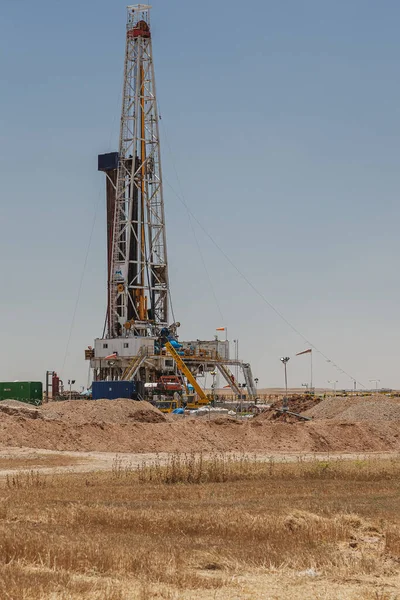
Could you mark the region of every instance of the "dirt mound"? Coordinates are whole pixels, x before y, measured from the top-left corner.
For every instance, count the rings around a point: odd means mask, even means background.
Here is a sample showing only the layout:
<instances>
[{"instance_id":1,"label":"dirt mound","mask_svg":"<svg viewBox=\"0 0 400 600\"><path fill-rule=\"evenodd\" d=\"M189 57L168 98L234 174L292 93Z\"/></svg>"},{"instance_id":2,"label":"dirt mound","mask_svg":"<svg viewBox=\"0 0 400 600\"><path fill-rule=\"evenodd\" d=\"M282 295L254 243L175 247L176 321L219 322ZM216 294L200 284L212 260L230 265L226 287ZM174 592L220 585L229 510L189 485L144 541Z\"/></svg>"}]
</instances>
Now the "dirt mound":
<instances>
[{"instance_id":1,"label":"dirt mound","mask_svg":"<svg viewBox=\"0 0 400 600\"><path fill-rule=\"evenodd\" d=\"M331 397L327 398L314 407L305 411L304 414L315 419L331 419L356 422L363 421L400 421L400 400L396 399L389 399L384 396L376 397L366 396L368 397L357 396L355 397Z\"/></svg>"},{"instance_id":2,"label":"dirt mound","mask_svg":"<svg viewBox=\"0 0 400 600\"><path fill-rule=\"evenodd\" d=\"M270 421L262 415L250 420L236 420L220 414L216 419L185 418L177 420L171 420L147 402L137 402L125 399L113 400L80 400L48 403L37 409L19 403L10 405L0 403L0 445L47 449L53 450L123 452L189 452L193 451L296 452L354 452L400 450L400 422L399 417L400 401L387 399L376 401L369 398L325 400L307 411L331 415L327 419L317 418L313 421L286 423L278 421Z\"/></svg>"},{"instance_id":3,"label":"dirt mound","mask_svg":"<svg viewBox=\"0 0 400 600\"><path fill-rule=\"evenodd\" d=\"M383 400L371 400L355 404L343 411L340 415L340 420L353 421L375 421L379 420L384 421L400 421L400 402L387 399Z\"/></svg>"},{"instance_id":4,"label":"dirt mound","mask_svg":"<svg viewBox=\"0 0 400 600\"><path fill-rule=\"evenodd\" d=\"M126 424L131 422L154 423L165 422L165 416L156 408L147 402L139 402L127 399L119 399L115 400L81 400L73 401L51 402L42 406L41 413L46 420L60 421L67 425L100 424L106 423L111 424Z\"/></svg>"},{"instance_id":5,"label":"dirt mound","mask_svg":"<svg viewBox=\"0 0 400 600\"><path fill-rule=\"evenodd\" d=\"M288 411L300 414L317 406L322 400L321 398L310 395L293 395L288 398ZM275 409L282 409L283 402L280 400L273 403L270 408L259 414L255 419L258 421L262 420L288 422L293 423L297 421L296 417L276 411Z\"/></svg>"},{"instance_id":6,"label":"dirt mound","mask_svg":"<svg viewBox=\"0 0 400 600\"><path fill-rule=\"evenodd\" d=\"M228 415L218 415L213 418L213 423L217 425L221 425L225 426L227 425L231 426L232 424L235 425L238 423L237 419Z\"/></svg>"},{"instance_id":7,"label":"dirt mound","mask_svg":"<svg viewBox=\"0 0 400 600\"><path fill-rule=\"evenodd\" d=\"M0 402L0 413L16 416L23 417L29 419L42 418L40 411L35 407L26 403L15 400L5 400Z\"/></svg>"},{"instance_id":8,"label":"dirt mound","mask_svg":"<svg viewBox=\"0 0 400 600\"><path fill-rule=\"evenodd\" d=\"M322 398L316 396L310 395L295 395L288 398L288 407L289 411L297 413L301 413L314 407L318 405L322 400ZM278 405L279 409L282 407Z\"/></svg>"},{"instance_id":9,"label":"dirt mound","mask_svg":"<svg viewBox=\"0 0 400 600\"><path fill-rule=\"evenodd\" d=\"M13 408L22 408L26 407L35 409L38 408L31 404L21 401L13 399L8 399L0 401L0 407L5 406Z\"/></svg>"},{"instance_id":10,"label":"dirt mound","mask_svg":"<svg viewBox=\"0 0 400 600\"><path fill-rule=\"evenodd\" d=\"M124 452L185 452L198 451L290 452L354 452L400 450L400 428L398 422L382 421L357 423L322 420L290 424L255 420L231 423L227 419L220 422L191 419L173 422L139 422L132 419L123 423L100 421L77 423L71 421L47 419L30 419L4 414L0 420L0 445L47 449L52 450Z\"/></svg>"}]
</instances>

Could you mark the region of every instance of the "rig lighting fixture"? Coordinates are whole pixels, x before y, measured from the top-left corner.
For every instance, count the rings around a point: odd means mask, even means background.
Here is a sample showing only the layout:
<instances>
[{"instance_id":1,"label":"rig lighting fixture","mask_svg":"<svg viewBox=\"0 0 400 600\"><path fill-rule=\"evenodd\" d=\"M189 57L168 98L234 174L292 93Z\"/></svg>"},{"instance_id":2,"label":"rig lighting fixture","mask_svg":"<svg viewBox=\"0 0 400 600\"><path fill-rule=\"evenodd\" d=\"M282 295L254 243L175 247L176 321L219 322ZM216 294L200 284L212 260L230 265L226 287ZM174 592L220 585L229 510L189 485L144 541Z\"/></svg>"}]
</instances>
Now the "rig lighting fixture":
<instances>
[{"instance_id":1,"label":"rig lighting fixture","mask_svg":"<svg viewBox=\"0 0 400 600\"><path fill-rule=\"evenodd\" d=\"M280 360L282 363L284 367L285 383L285 395L283 399L283 403L282 410L287 412L288 408L288 397L287 376L287 364L290 359L290 357L281 357Z\"/></svg>"}]
</instances>

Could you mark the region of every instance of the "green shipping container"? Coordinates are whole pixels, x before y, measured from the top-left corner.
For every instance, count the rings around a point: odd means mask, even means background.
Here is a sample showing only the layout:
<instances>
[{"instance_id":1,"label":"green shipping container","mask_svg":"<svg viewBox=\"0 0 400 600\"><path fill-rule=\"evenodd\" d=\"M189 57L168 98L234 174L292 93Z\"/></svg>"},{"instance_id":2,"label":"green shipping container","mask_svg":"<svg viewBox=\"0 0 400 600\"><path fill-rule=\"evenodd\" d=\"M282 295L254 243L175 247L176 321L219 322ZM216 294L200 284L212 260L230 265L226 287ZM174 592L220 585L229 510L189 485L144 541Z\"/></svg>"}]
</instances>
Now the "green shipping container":
<instances>
[{"instance_id":1,"label":"green shipping container","mask_svg":"<svg viewBox=\"0 0 400 600\"><path fill-rule=\"evenodd\" d=\"M0 382L0 400L13 399L37 405L42 403L43 394L42 383L40 382L27 382L18 381L14 382Z\"/></svg>"}]
</instances>

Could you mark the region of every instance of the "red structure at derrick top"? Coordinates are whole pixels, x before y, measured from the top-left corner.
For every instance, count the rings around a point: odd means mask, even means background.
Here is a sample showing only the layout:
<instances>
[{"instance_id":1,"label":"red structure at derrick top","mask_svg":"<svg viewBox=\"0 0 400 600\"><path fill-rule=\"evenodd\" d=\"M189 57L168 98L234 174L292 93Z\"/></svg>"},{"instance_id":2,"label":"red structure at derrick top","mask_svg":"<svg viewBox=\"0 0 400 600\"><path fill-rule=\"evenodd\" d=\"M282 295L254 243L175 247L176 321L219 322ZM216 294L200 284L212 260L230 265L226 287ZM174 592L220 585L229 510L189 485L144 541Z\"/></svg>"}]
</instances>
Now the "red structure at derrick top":
<instances>
[{"instance_id":1,"label":"red structure at derrick top","mask_svg":"<svg viewBox=\"0 0 400 600\"><path fill-rule=\"evenodd\" d=\"M135 25L133 29L128 30L127 35L130 38L134 38L141 37L150 38L151 36L149 25L143 20L141 20Z\"/></svg>"}]
</instances>

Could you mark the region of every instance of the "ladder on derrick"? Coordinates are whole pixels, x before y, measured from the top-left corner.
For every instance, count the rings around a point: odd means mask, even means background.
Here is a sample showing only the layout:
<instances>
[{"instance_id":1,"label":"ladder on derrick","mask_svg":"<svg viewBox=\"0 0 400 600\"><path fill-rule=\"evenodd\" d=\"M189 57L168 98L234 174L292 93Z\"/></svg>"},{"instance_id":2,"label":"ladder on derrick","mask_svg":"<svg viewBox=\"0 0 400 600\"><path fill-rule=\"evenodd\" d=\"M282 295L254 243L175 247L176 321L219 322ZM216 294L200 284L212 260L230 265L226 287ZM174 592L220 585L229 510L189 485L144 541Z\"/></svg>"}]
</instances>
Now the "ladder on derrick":
<instances>
[{"instance_id":1,"label":"ladder on derrick","mask_svg":"<svg viewBox=\"0 0 400 600\"><path fill-rule=\"evenodd\" d=\"M137 355L133 357L132 361L126 368L122 376L122 381L132 381L137 372L144 362L146 360L147 356L146 348L142 347Z\"/></svg>"},{"instance_id":2,"label":"ladder on derrick","mask_svg":"<svg viewBox=\"0 0 400 600\"><path fill-rule=\"evenodd\" d=\"M241 390L238 386L233 374L232 373L226 366L219 362L216 365L218 369L228 384L235 393L239 395L241 394Z\"/></svg>"},{"instance_id":3,"label":"ladder on derrick","mask_svg":"<svg viewBox=\"0 0 400 600\"><path fill-rule=\"evenodd\" d=\"M256 387L254 381L251 367L249 363L243 363L242 368L246 386L250 397L255 400L257 394Z\"/></svg>"}]
</instances>

